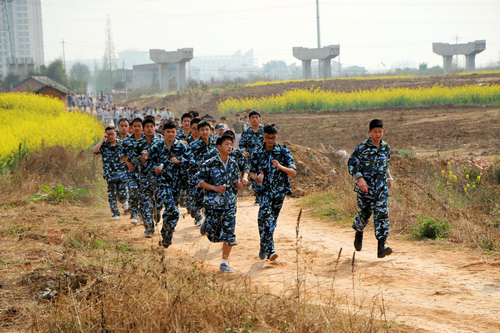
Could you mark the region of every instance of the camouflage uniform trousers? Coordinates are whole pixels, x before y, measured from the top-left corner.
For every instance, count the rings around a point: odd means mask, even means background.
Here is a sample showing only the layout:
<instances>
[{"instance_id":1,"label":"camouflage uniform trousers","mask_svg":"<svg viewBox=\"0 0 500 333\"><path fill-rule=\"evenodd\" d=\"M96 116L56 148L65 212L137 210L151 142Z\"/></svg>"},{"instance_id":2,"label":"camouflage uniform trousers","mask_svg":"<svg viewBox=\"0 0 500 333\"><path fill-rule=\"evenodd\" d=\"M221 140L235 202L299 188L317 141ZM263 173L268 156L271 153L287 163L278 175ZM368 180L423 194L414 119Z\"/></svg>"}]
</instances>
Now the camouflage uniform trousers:
<instances>
[{"instance_id":1,"label":"camouflage uniform trousers","mask_svg":"<svg viewBox=\"0 0 500 333\"><path fill-rule=\"evenodd\" d=\"M357 193L357 206L360 208L354 220L352 227L356 230L362 232L367 225L372 212L374 216L374 225L375 235L378 240L386 240L389 233L389 226L390 228L389 217L388 202L389 192L386 187L379 190L375 190L373 195L371 191L367 194L363 194Z\"/></svg>"},{"instance_id":2,"label":"camouflage uniform trousers","mask_svg":"<svg viewBox=\"0 0 500 333\"><path fill-rule=\"evenodd\" d=\"M201 211L202 211L204 190L202 188L195 186L194 186L190 189L188 189L188 194L186 198L186 206L189 207L192 216L195 216L195 219L200 219L202 214Z\"/></svg>"},{"instance_id":3,"label":"camouflage uniform trousers","mask_svg":"<svg viewBox=\"0 0 500 333\"><path fill-rule=\"evenodd\" d=\"M157 205L159 213L164 206L162 218L162 224L161 234L164 240L167 236L167 235L174 232L178 222L180 214L178 207L178 196L169 192L163 185L159 191L158 196L158 200Z\"/></svg>"},{"instance_id":4,"label":"camouflage uniform trousers","mask_svg":"<svg viewBox=\"0 0 500 333\"><path fill-rule=\"evenodd\" d=\"M258 214L258 225L260 237L260 251L265 252L268 258L274 253L276 252L274 245L273 235L277 224L277 220L282 207L284 201L284 197L272 198L265 195L260 195L258 199L260 206Z\"/></svg>"},{"instance_id":5,"label":"camouflage uniform trousers","mask_svg":"<svg viewBox=\"0 0 500 333\"><path fill-rule=\"evenodd\" d=\"M146 230L154 230L154 225L155 227L153 216L156 205L155 204L155 185L147 174L141 174L140 176L141 180L139 184L140 194L140 201L142 206L142 210L143 224Z\"/></svg>"},{"instance_id":6,"label":"camouflage uniform trousers","mask_svg":"<svg viewBox=\"0 0 500 333\"><path fill-rule=\"evenodd\" d=\"M206 225L206 230L207 236L210 242L222 242L229 245L233 246L238 244L236 240L235 231L235 227L236 205L227 209L212 209L212 207L205 207L206 219L205 221Z\"/></svg>"},{"instance_id":7,"label":"camouflage uniform trousers","mask_svg":"<svg viewBox=\"0 0 500 333\"><path fill-rule=\"evenodd\" d=\"M117 200L122 204L128 200L128 187L126 181L108 181L107 184L107 189L108 199L111 211L113 214L113 216L120 216L120 212L118 207Z\"/></svg>"},{"instance_id":8,"label":"camouflage uniform trousers","mask_svg":"<svg viewBox=\"0 0 500 333\"><path fill-rule=\"evenodd\" d=\"M129 209L131 214L131 218L139 218L141 215L141 207L139 187L137 179L138 178L134 175L129 177L128 185L129 199Z\"/></svg>"}]
</instances>

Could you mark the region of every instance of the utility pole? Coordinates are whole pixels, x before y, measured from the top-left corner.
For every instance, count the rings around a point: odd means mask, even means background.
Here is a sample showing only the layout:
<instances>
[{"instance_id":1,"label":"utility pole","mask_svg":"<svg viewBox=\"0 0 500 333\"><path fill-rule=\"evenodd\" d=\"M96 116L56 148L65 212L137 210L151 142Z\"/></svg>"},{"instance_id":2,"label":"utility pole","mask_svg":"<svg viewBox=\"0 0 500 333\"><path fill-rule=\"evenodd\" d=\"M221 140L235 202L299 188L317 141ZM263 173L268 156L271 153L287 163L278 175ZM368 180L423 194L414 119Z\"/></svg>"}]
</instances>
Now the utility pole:
<instances>
[{"instance_id":1,"label":"utility pole","mask_svg":"<svg viewBox=\"0 0 500 333\"><path fill-rule=\"evenodd\" d=\"M319 0L316 0L316 4L317 20L317 45L318 49L321 48L320 35L320 29L319 10ZM322 71L321 60L318 59L318 70L320 78L323 78L324 76L323 74L322 76Z\"/></svg>"},{"instance_id":2,"label":"utility pole","mask_svg":"<svg viewBox=\"0 0 500 333\"><path fill-rule=\"evenodd\" d=\"M64 39L63 37L62 43L63 57L63 68L65 72L66 70L65 55L65 48L64 43L65 45Z\"/></svg>"}]
</instances>

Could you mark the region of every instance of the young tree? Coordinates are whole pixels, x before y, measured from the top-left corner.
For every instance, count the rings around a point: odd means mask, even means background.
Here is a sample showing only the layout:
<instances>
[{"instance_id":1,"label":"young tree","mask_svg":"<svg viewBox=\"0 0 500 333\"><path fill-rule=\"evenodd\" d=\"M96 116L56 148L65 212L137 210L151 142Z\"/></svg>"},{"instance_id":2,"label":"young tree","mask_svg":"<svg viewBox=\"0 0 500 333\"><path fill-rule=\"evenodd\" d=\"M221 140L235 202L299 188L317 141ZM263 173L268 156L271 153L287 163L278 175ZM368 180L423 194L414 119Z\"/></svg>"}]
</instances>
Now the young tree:
<instances>
[{"instance_id":1,"label":"young tree","mask_svg":"<svg viewBox=\"0 0 500 333\"><path fill-rule=\"evenodd\" d=\"M61 59L57 59L52 62L51 62L47 68L47 77L61 84L66 87L69 87L69 82L68 78L64 69L63 63Z\"/></svg>"},{"instance_id":2,"label":"young tree","mask_svg":"<svg viewBox=\"0 0 500 333\"><path fill-rule=\"evenodd\" d=\"M69 76L71 89L78 92L86 92L88 84L91 78L90 70L88 66L80 62L77 62L71 67Z\"/></svg>"}]
</instances>

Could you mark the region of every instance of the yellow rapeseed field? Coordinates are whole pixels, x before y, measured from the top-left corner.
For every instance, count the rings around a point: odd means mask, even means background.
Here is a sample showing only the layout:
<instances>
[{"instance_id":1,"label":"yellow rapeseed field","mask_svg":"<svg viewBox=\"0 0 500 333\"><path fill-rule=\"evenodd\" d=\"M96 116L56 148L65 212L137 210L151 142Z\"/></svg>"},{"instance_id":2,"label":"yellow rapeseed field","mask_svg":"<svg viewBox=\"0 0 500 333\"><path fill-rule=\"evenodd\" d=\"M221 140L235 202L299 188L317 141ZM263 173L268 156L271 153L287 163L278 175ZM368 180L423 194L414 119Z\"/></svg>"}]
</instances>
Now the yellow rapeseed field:
<instances>
[{"instance_id":1,"label":"yellow rapeseed field","mask_svg":"<svg viewBox=\"0 0 500 333\"><path fill-rule=\"evenodd\" d=\"M10 166L18 155L20 147L22 153L38 150L43 145L47 147L58 145L70 148L87 148L93 145L103 133L103 127L98 121L87 114L66 111L64 105L60 100L33 94L19 93L1 93L0 98L0 131L1 135L0 154L0 167Z\"/></svg>"},{"instance_id":2,"label":"yellow rapeseed field","mask_svg":"<svg viewBox=\"0 0 500 333\"><path fill-rule=\"evenodd\" d=\"M422 87L416 89L404 88L380 88L372 90L352 92L348 93L340 92L324 91L319 88L313 89L295 89L281 94L258 98L235 99L231 97L219 103L218 107L220 114L226 114L232 112L237 112L247 109L256 109L266 112L301 110L337 110L359 108L372 108L398 106L438 105L451 103L456 104L488 104L500 102L500 86L494 84L485 86L470 85L457 87L446 87L437 85L430 88Z\"/></svg>"}]
</instances>

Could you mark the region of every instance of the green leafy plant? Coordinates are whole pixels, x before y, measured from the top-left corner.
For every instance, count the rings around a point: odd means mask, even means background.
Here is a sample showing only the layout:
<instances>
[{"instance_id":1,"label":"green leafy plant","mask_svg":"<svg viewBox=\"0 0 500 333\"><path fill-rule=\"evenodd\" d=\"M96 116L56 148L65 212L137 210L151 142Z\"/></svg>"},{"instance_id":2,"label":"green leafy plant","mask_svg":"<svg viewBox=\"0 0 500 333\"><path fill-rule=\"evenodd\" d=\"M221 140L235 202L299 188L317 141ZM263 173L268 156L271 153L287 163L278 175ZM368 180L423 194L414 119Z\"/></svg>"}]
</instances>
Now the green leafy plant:
<instances>
[{"instance_id":1,"label":"green leafy plant","mask_svg":"<svg viewBox=\"0 0 500 333\"><path fill-rule=\"evenodd\" d=\"M409 228L414 238L427 238L429 239L444 238L450 234L450 226L448 221L439 219L430 218L423 216L417 216L417 225L411 226Z\"/></svg>"},{"instance_id":2,"label":"green leafy plant","mask_svg":"<svg viewBox=\"0 0 500 333\"><path fill-rule=\"evenodd\" d=\"M410 149L404 149L399 151L399 155L403 158L412 158L416 156L416 153Z\"/></svg>"},{"instance_id":3,"label":"green leafy plant","mask_svg":"<svg viewBox=\"0 0 500 333\"><path fill-rule=\"evenodd\" d=\"M48 186L42 185L41 188L46 193L36 194L31 197L30 201L43 201L59 203L66 201L74 202L77 203L81 203L76 196L81 196L85 195L88 191L81 189L68 189L61 185L54 186L51 190Z\"/></svg>"}]
</instances>

